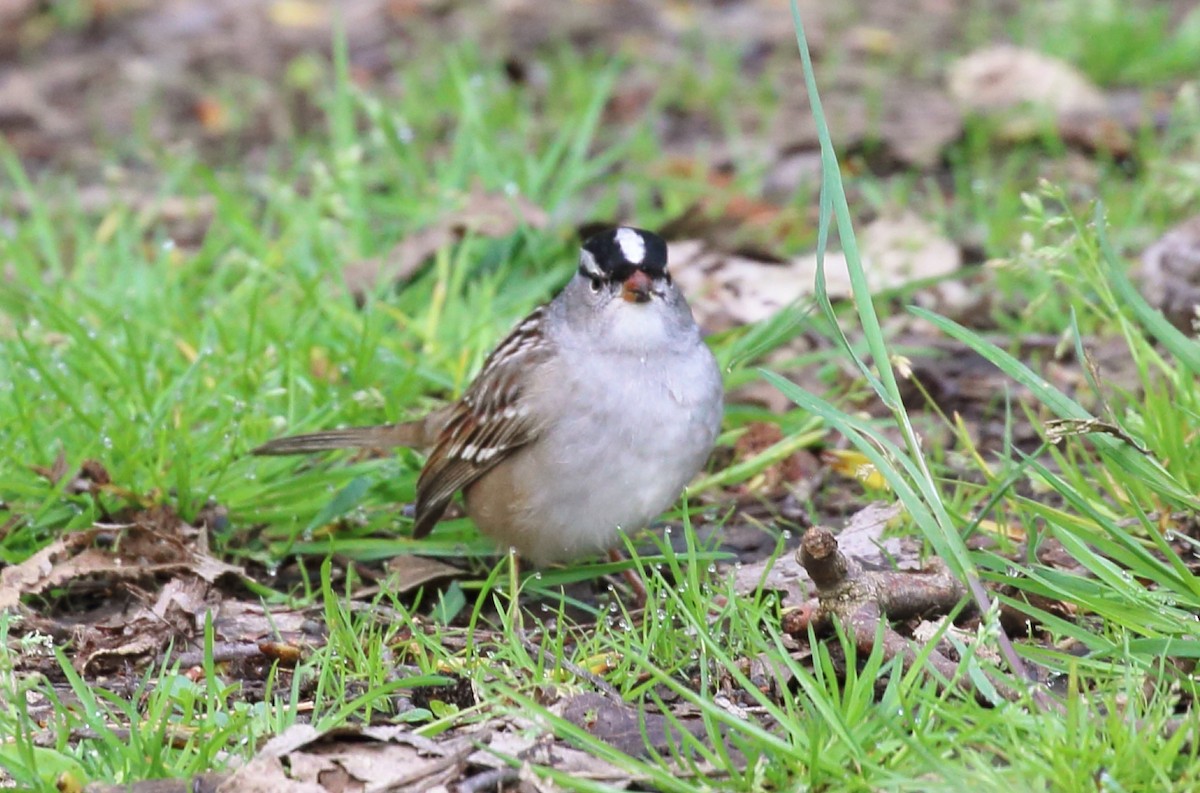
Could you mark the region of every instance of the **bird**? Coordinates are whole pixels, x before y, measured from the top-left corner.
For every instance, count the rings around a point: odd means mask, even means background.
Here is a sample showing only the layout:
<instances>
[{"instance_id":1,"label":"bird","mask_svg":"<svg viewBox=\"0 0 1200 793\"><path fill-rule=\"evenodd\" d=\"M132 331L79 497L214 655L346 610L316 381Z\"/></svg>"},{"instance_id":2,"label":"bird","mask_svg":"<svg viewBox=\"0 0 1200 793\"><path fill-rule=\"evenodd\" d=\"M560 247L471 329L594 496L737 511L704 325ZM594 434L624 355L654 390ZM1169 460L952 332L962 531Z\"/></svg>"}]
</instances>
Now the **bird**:
<instances>
[{"instance_id":1,"label":"bird","mask_svg":"<svg viewBox=\"0 0 1200 793\"><path fill-rule=\"evenodd\" d=\"M660 235L624 225L591 236L582 245L575 274L551 301L534 309L496 346L460 399L410 422L338 429L272 440L251 451L256 455L304 454L340 448L410 447L429 452L416 484L414 538L428 536L457 493L462 492L466 513L483 533L537 567L569 563L607 552L615 559L622 534L642 530L674 504L713 450L723 417L722 373L683 295L668 271L668 247Z\"/></svg>"}]
</instances>

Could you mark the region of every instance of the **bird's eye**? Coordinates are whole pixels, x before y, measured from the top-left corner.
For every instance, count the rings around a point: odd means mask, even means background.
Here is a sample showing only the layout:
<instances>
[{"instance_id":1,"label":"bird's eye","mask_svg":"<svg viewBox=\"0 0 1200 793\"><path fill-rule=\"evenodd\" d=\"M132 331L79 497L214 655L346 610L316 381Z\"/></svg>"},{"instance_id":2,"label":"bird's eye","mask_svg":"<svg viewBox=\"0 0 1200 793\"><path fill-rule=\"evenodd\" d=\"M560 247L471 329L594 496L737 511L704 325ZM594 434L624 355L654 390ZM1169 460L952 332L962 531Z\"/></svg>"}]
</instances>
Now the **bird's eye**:
<instances>
[{"instance_id":1,"label":"bird's eye","mask_svg":"<svg viewBox=\"0 0 1200 793\"><path fill-rule=\"evenodd\" d=\"M669 273L665 273L664 276L665 283L669 286L673 284L673 279Z\"/></svg>"},{"instance_id":2,"label":"bird's eye","mask_svg":"<svg viewBox=\"0 0 1200 793\"><path fill-rule=\"evenodd\" d=\"M592 277L590 280L590 287L592 292L598 294L602 290L603 284L600 278L596 277Z\"/></svg>"}]
</instances>

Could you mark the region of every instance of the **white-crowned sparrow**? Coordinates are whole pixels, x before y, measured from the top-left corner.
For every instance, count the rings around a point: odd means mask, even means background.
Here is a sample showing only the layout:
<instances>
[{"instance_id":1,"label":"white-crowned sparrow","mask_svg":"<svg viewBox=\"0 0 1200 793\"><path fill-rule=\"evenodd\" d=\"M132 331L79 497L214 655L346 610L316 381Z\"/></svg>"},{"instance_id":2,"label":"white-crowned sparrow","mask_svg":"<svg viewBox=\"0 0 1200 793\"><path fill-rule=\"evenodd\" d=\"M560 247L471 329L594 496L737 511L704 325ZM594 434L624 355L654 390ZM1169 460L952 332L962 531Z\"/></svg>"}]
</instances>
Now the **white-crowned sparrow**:
<instances>
[{"instance_id":1,"label":"white-crowned sparrow","mask_svg":"<svg viewBox=\"0 0 1200 793\"><path fill-rule=\"evenodd\" d=\"M614 547L621 531L638 531L670 506L710 455L722 417L723 391L718 365L700 334L687 303L667 272L667 246L660 236L624 226L592 237L583 244L577 274L553 300L530 313L488 357L480 373L459 401L408 423L335 430L274 440L254 450L260 456L305 453L336 448L404 446L432 448L417 484L414 537L428 535L457 491L463 491L468 514L483 532L537 565L571 560Z\"/></svg>"}]
</instances>

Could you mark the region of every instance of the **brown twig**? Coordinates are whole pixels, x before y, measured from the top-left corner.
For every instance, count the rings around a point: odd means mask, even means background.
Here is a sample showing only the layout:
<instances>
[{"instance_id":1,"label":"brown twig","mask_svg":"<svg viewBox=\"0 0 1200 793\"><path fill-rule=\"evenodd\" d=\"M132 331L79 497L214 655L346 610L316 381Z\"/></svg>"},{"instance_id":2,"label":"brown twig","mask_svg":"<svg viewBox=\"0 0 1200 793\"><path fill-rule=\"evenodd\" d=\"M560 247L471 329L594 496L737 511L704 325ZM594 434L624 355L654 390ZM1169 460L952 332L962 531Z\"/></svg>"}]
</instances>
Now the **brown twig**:
<instances>
[{"instance_id":1,"label":"brown twig","mask_svg":"<svg viewBox=\"0 0 1200 793\"><path fill-rule=\"evenodd\" d=\"M848 631L859 651L870 653L881 640L887 659L900 657L908 667L917 661L918 655L912 644L889 625L888 619L904 619L930 613L950 611L967 596L967 589L941 566L931 572L915 573L864 570L861 565L841 552L832 532L815 526L805 533L797 556L817 587L817 598L792 613L784 628L793 633L827 626L837 621ZM958 675L958 664L932 647L925 654L926 664L940 676L943 685L956 684L966 689L971 681ZM988 674L988 680L999 695L1011 701L1019 699L1024 693Z\"/></svg>"}]
</instances>

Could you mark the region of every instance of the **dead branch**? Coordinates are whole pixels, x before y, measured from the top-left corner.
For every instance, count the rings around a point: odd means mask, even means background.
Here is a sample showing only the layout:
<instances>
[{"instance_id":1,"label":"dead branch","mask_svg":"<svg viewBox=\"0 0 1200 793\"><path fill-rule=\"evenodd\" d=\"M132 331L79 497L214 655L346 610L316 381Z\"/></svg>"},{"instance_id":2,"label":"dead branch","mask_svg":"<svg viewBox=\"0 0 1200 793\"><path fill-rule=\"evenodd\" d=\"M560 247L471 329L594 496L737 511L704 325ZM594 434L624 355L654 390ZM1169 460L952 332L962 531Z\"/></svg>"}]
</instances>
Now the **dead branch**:
<instances>
[{"instance_id":1,"label":"dead branch","mask_svg":"<svg viewBox=\"0 0 1200 793\"><path fill-rule=\"evenodd\" d=\"M836 621L848 632L860 652L871 653L882 640L885 658L901 657L906 668L916 663L919 653L911 642L892 628L889 621L952 611L967 595L966 588L940 564L933 570L916 573L864 570L861 565L841 552L834 535L825 528L813 527L806 532L797 553L800 561L817 587L817 597L791 613L783 626L791 634L806 632L810 626L819 631L829 629ZM926 663L936 672L941 685L957 685L968 690L972 689L971 680L959 674L958 664L934 647L925 652ZM1000 696L1011 701L1021 698L1022 692L988 674L988 679Z\"/></svg>"}]
</instances>

